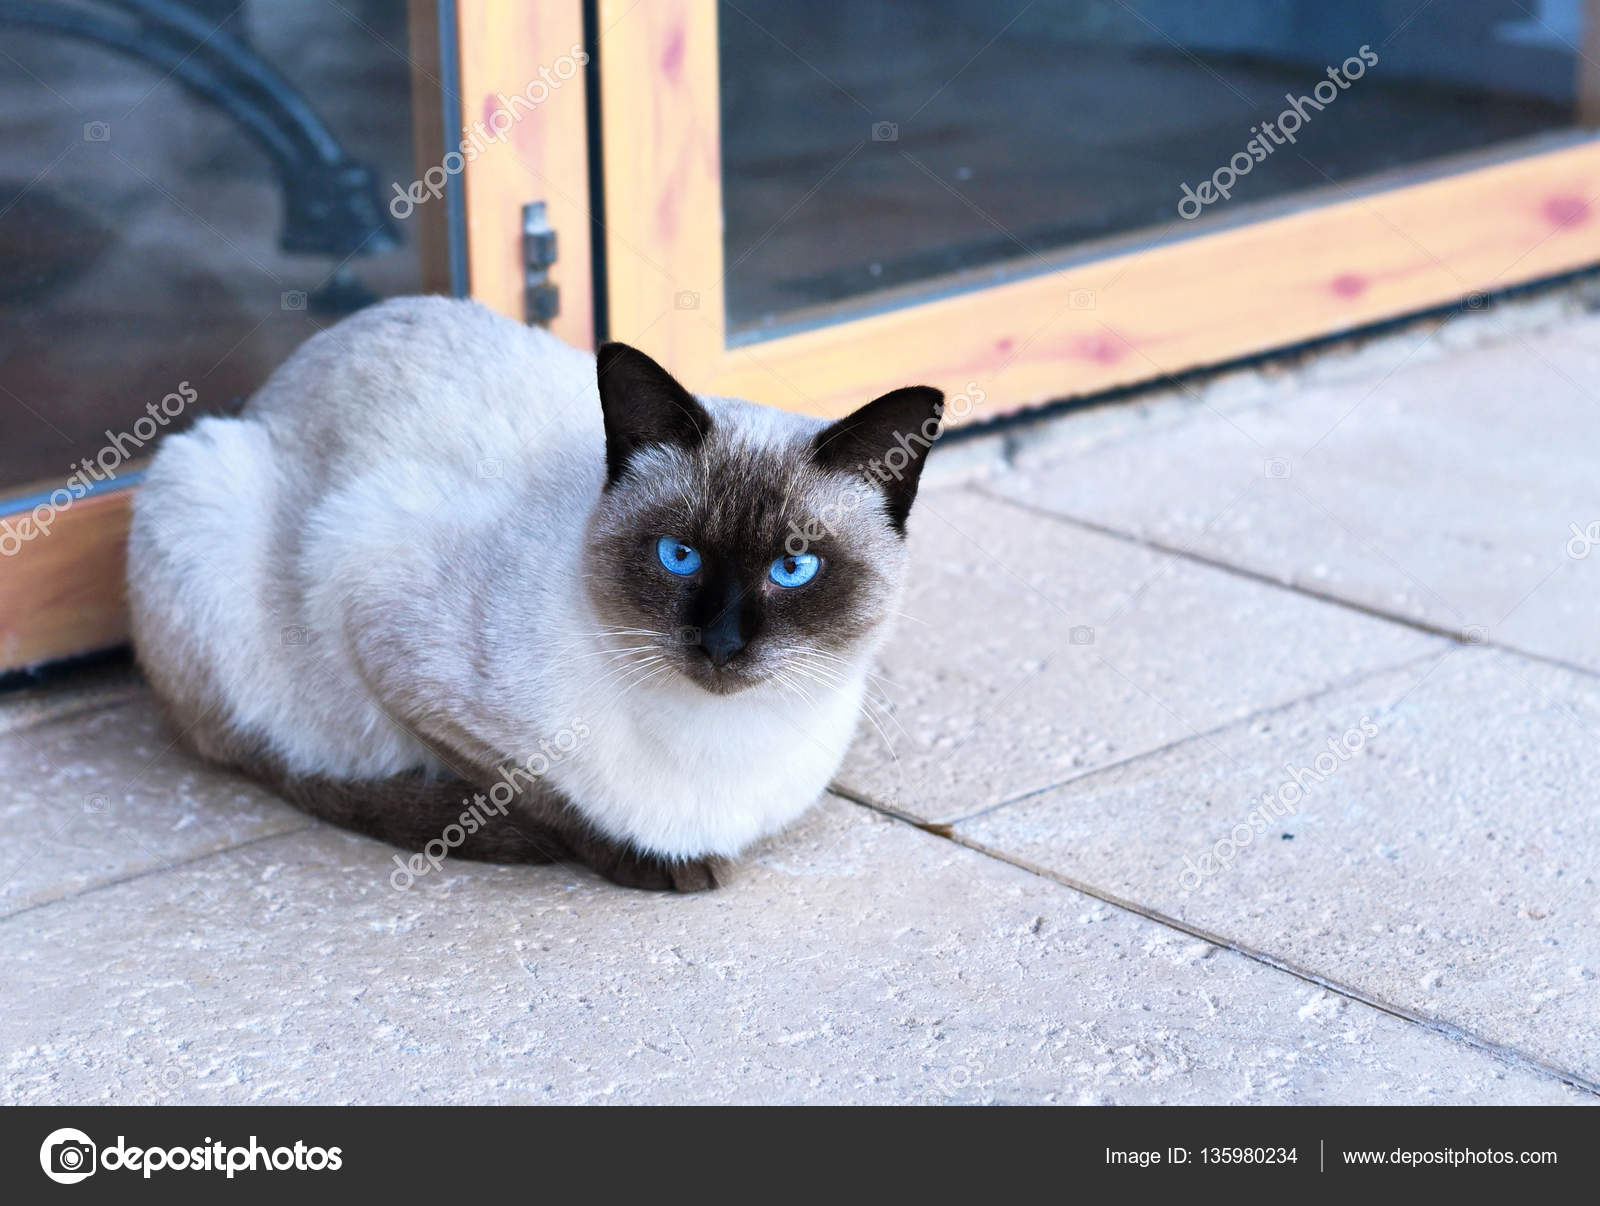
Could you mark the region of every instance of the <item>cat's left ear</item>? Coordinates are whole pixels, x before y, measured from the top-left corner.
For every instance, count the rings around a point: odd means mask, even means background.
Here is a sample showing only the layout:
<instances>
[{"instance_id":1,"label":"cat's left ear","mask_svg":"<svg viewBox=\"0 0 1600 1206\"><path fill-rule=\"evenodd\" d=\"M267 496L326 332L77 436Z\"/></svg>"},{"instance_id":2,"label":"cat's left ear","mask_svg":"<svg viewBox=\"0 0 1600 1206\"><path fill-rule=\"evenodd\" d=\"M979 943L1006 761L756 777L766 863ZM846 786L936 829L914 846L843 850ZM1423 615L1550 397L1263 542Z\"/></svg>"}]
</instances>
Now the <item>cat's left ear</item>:
<instances>
[{"instance_id":1,"label":"cat's left ear","mask_svg":"<svg viewBox=\"0 0 1600 1206\"><path fill-rule=\"evenodd\" d=\"M632 459L641 450L652 445L673 445L688 449L696 448L711 430L711 417L691 393L647 354L621 342L608 342L597 351L597 376L606 437L607 487L616 483L625 473Z\"/></svg>"},{"instance_id":2,"label":"cat's left ear","mask_svg":"<svg viewBox=\"0 0 1600 1206\"><path fill-rule=\"evenodd\" d=\"M860 474L867 483L883 492L891 526L903 537L907 516L914 501L925 459L941 429L944 396L940 390L925 386L913 386L890 391L819 432L813 443L813 460L824 468Z\"/></svg>"}]
</instances>

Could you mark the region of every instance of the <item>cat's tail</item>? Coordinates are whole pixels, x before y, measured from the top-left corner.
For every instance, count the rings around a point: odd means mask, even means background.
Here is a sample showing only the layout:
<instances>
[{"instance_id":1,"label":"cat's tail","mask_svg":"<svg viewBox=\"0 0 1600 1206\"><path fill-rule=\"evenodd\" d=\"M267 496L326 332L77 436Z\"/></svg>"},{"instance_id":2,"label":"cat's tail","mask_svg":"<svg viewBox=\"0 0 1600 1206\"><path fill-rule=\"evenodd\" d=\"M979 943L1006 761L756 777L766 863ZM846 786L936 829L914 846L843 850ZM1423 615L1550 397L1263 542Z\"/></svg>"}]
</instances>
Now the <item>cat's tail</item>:
<instances>
[{"instance_id":1,"label":"cat's tail","mask_svg":"<svg viewBox=\"0 0 1600 1206\"><path fill-rule=\"evenodd\" d=\"M288 774L277 766L252 766L247 769L270 784L283 798L314 817L430 858L447 857L503 863L550 863L571 857L571 852L556 829L519 814L514 800L511 807L500 807L464 779L428 779L418 773L375 780L346 780Z\"/></svg>"}]
</instances>

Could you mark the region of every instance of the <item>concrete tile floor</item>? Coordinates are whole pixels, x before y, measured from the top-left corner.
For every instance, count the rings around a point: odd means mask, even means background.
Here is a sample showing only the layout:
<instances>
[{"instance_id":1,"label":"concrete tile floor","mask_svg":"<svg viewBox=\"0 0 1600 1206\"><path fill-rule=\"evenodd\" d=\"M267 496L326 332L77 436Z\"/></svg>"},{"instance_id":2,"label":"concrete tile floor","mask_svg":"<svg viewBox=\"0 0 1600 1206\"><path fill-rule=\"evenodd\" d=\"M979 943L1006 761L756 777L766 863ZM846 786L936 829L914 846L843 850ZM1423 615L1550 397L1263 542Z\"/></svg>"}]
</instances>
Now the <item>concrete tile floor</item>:
<instances>
[{"instance_id":1,"label":"concrete tile floor","mask_svg":"<svg viewBox=\"0 0 1600 1206\"><path fill-rule=\"evenodd\" d=\"M387 850L326 827L267 839L10 918L7 1002L0 1026L7 1099L25 1102L870 1102L1577 1101L1579 1092L1530 1068L1512 1065L1412 1024L834 797L794 831L756 854L735 884L717 895L677 898L625 893L574 870L461 866L402 893L390 887Z\"/></svg>"},{"instance_id":2,"label":"concrete tile floor","mask_svg":"<svg viewBox=\"0 0 1600 1206\"><path fill-rule=\"evenodd\" d=\"M1448 647L1440 638L1049 519L969 488L950 488L920 495L913 534L915 569L905 600L906 622L882 660L882 716L842 769L838 782L875 802L928 821L950 822L1337 684Z\"/></svg>"},{"instance_id":3,"label":"concrete tile floor","mask_svg":"<svg viewBox=\"0 0 1600 1206\"><path fill-rule=\"evenodd\" d=\"M1600 725L1600 680L1459 644L1442 655L1325 694L975 818L956 829L962 838L1244 946L1380 1001L1600 1080L1600 828L1583 785L1600 781L1600 748L1584 731Z\"/></svg>"},{"instance_id":4,"label":"concrete tile floor","mask_svg":"<svg viewBox=\"0 0 1600 1206\"><path fill-rule=\"evenodd\" d=\"M1600 520L1584 381L1600 327L1581 323L1446 356L1406 358L1340 384L1262 392L1226 409L1191 404L1146 427L1091 413L1061 418L1008 462L974 442L947 456L914 517L917 566L906 622L884 660L883 735L867 728L827 800L800 825L754 853L735 884L707 897L623 893L576 869L455 866L397 892L388 849L309 821L253 787L198 767L173 749L136 680L0 702L0 773L8 844L0 868L0 1102L818 1101L839 1102L1593 1102L1600 1093L1600 821L1594 804L1600 688L1592 558L1562 558L1569 525ZM1538 357L1562 367L1548 389L1532 383Z\"/></svg>"},{"instance_id":5,"label":"concrete tile floor","mask_svg":"<svg viewBox=\"0 0 1600 1206\"><path fill-rule=\"evenodd\" d=\"M987 484L994 494L1136 540L1141 547L1182 552L1384 613L1600 671L1600 624L1596 618L1594 569L1600 554L1600 392L1600 320L1589 319L1540 334L1515 334L1497 345L1409 368L1405 362L1370 379L1300 392L1291 401L1222 413L1207 406L1148 438L1110 442L1078 455L1019 456L1013 473ZM1439 341L1439 334L1424 329L1407 337L1419 350Z\"/></svg>"},{"instance_id":6,"label":"concrete tile floor","mask_svg":"<svg viewBox=\"0 0 1600 1206\"><path fill-rule=\"evenodd\" d=\"M7 843L0 861L0 917L234 847L245 842L307 826L308 817L243 779L216 775L176 747L142 685L130 681L121 694L103 693L97 706L0 735L0 761L8 788L0 807Z\"/></svg>"}]
</instances>

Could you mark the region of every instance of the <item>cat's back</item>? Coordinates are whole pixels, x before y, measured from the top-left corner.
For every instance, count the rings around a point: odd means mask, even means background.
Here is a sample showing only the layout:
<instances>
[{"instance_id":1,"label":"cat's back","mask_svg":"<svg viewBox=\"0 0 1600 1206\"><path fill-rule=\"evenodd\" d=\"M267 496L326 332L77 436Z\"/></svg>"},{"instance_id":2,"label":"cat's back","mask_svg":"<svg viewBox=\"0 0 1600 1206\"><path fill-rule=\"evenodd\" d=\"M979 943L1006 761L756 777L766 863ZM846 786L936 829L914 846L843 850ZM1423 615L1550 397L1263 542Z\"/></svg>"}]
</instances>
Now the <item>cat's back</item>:
<instances>
[{"instance_id":1,"label":"cat's back","mask_svg":"<svg viewBox=\"0 0 1600 1206\"><path fill-rule=\"evenodd\" d=\"M264 422L280 446L338 468L340 460L422 457L439 470L458 457L469 471L510 447L560 446L577 439L592 443L599 433L593 358L539 329L521 325L473 301L438 297L397 298L370 307L309 339L253 396L243 414Z\"/></svg>"},{"instance_id":2,"label":"cat's back","mask_svg":"<svg viewBox=\"0 0 1600 1206\"><path fill-rule=\"evenodd\" d=\"M268 379L237 418L210 417L161 443L135 502L127 576L135 643L147 675L197 750L230 762L235 733L256 735L295 770L377 777L417 763L420 749L374 708L343 647L341 601L367 577L420 587L416 567L395 558L441 563L474 552L459 541L462 516L480 516L485 533L527 497L555 516L577 510L604 476L604 451L592 357L469 301L410 297L373 306L310 339Z\"/></svg>"}]
</instances>

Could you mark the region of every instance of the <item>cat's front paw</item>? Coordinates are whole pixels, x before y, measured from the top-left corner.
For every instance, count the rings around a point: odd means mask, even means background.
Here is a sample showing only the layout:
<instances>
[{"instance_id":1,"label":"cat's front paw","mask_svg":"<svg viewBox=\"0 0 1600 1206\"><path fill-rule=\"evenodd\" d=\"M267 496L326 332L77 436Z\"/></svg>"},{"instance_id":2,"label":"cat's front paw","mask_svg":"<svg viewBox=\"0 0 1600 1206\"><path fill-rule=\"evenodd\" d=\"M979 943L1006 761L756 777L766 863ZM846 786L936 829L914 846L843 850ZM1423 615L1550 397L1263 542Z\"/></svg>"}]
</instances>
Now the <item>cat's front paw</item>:
<instances>
[{"instance_id":1,"label":"cat's front paw","mask_svg":"<svg viewBox=\"0 0 1600 1206\"><path fill-rule=\"evenodd\" d=\"M733 864L730 860L717 857L710 857L704 859L670 863L669 870L672 880L672 890L683 893L705 891L724 886L731 881Z\"/></svg>"},{"instance_id":2,"label":"cat's front paw","mask_svg":"<svg viewBox=\"0 0 1600 1206\"><path fill-rule=\"evenodd\" d=\"M614 847L603 857L590 862L592 868L613 882L625 887L651 891L697 892L710 890L728 883L732 864L727 860L716 857L693 860L667 860L625 848Z\"/></svg>"}]
</instances>

